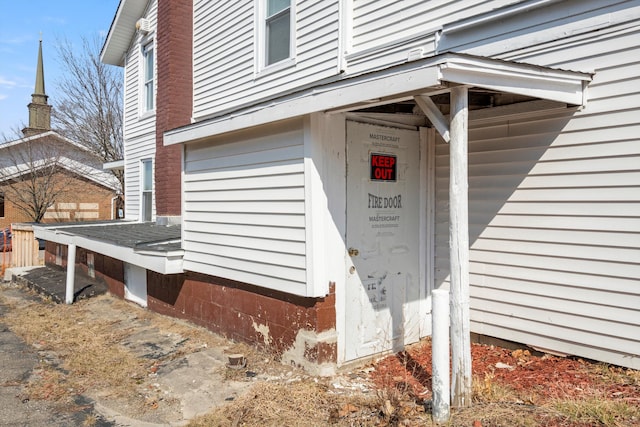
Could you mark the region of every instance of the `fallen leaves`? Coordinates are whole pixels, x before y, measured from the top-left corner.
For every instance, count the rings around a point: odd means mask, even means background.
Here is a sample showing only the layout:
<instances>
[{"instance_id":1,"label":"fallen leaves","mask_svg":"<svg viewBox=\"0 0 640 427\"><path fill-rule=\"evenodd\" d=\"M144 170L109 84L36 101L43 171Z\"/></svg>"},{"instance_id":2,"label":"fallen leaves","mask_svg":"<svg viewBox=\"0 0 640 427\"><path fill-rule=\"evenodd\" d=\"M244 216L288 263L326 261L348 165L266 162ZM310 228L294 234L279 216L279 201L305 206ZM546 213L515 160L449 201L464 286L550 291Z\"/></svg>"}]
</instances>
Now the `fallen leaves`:
<instances>
[{"instance_id":1,"label":"fallen leaves","mask_svg":"<svg viewBox=\"0 0 640 427\"><path fill-rule=\"evenodd\" d=\"M340 409L337 414L339 418L344 418L348 416L353 413L357 413L360 409L354 405L350 403L348 403L344 405Z\"/></svg>"},{"instance_id":2,"label":"fallen leaves","mask_svg":"<svg viewBox=\"0 0 640 427\"><path fill-rule=\"evenodd\" d=\"M586 362L580 359L559 357L550 355L535 356L527 349L509 350L493 346L472 344L472 368L475 376L485 380L484 389L488 390L493 383L512 389L517 394L530 400L533 394L535 402L542 403L552 399L604 394L613 398L640 399L640 380L626 374L627 370L617 367L604 368L599 365ZM414 395L424 395L425 386L430 388L431 364L431 355L430 342L412 347L405 352L388 357L379 362L371 374L372 380L380 389L400 384L408 384L412 387Z\"/></svg>"}]
</instances>

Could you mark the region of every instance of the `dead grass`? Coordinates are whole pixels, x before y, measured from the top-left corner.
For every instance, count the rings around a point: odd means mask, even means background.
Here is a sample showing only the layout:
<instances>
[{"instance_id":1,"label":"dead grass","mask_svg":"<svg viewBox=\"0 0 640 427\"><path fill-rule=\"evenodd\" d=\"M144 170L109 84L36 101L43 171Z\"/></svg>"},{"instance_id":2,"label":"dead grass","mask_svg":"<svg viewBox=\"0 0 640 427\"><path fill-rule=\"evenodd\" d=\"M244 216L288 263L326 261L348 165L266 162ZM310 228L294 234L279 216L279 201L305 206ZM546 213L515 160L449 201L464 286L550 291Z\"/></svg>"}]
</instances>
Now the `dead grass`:
<instances>
[{"instance_id":1,"label":"dead grass","mask_svg":"<svg viewBox=\"0 0 640 427\"><path fill-rule=\"evenodd\" d=\"M97 300L80 302L71 306L42 303L24 303L6 312L3 322L46 355L27 388L28 398L49 400L67 404L78 394L99 390L107 397L125 400L145 411L148 403L140 392L140 388L154 368L154 361L133 356L120 342L136 329L127 325L127 319L149 324L168 334L178 334L186 340L176 356L195 351L204 346L225 346L232 352L243 352L252 362L251 369L264 373L272 369L277 372L279 364L257 350L229 342L189 323L155 314L112 297L101 297L104 313L92 310ZM640 372L608 365L583 362L570 364L565 360L545 359L495 348L487 348L473 360L486 365L474 365L473 404L472 408L452 409L451 421L444 427L534 427L538 426L581 427L593 426L616 427L640 425ZM249 391L207 415L190 421L189 427L220 426L421 426L435 427L429 412L430 388L430 346L424 345L378 362L359 372L359 376L368 379L369 390L340 391L333 386L334 379L304 378L294 381L284 376L256 383ZM224 381L240 380L246 372L232 370ZM129 317L123 321L110 318L110 309ZM495 368L498 360L514 366L510 371ZM86 425L92 425L92 420L87 418ZM553 369L545 373L545 365ZM576 383L567 383L573 377Z\"/></svg>"},{"instance_id":2,"label":"dead grass","mask_svg":"<svg viewBox=\"0 0 640 427\"><path fill-rule=\"evenodd\" d=\"M593 426L613 426L640 425L640 408L637 402L632 403L624 400L612 400L605 397L607 396L595 396L585 399L577 400L573 399L561 400L552 403L552 406L569 421L578 425Z\"/></svg>"},{"instance_id":3,"label":"dead grass","mask_svg":"<svg viewBox=\"0 0 640 427\"><path fill-rule=\"evenodd\" d=\"M443 424L434 424L428 411L424 411L410 396L393 391L391 399L387 391L381 390L367 394L336 395L324 384L311 381L303 381L294 384L271 383L258 383L248 393L235 401L205 416L192 420L187 427L232 426L322 426L326 425L343 426L413 426L418 425L430 427L442 426L451 427L537 427L541 426L574 427L609 426L616 427L640 425L639 407L624 402L601 398L557 400L541 406L517 402L518 396L504 391L498 395L508 401L491 401L487 395L480 396L474 395L473 407L453 409L450 422Z\"/></svg>"},{"instance_id":4,"label":"dead grass","mask_svg":"<svg viewBox=\"0 0 640 427\"><path fill-rule=\"evenodd\" d=\"M497 427L574 426L563 422L561 416L558 412L532 405L497 402L476 402L471 408L453 409L450 422L443 424L434 423L424 405L416 403L407 395L398 395L395 391L390 393L395 397L389 398L388 391L380 390L366 394L356 393L345 395L336 395L329 387L309 380L293 384L267 383L256 384L249 392L239 399L207 415L192 420L187 427L285 426L359 426L363 427L378 426L473 427L471 426Z\"/></svg>"},{"instance_id":5,"label":"dead grass","mask_svg":"<svg viewBox=\"0 0 640 427\"><path fill-rule=\"evenodd\" d=\"M192 420L187 427L232 426L320 426L327 425L346 426L350 425L367 426L380 425L382 410L379 406L379 399L374 395L341 395L331 392L329 386L324 382L309 379L292 383L258 383L247 393L233 402L205 416Z\"/></svg>"},{"instance_id":6,"label":"dead grass","mask_svg":"<svg viewBox=\"0 0 640 427\"><path fill-rule=\"evenodd\" d=\"M72 306L34 303L24 306L17 310L11 310L6 317L6 321L14 332L41 351L55 353L55 358L43 367L39 380L30 385L29 390L34 396L46 398L53 395L57 396L54 400L71 399L71 396L81 393L90 388L96 390L108 390L111 397L124 397L135 393L136 380L145 376L145 363L122 348L119 344L125 333L113 327L112 322L87 322L87 312L82 302ZM55 383L64 383L64 390L50 391Z\"/></svg>"},{"instance_id":7,"label":"dead grass","mask_svg":"<svg viewBox=\"0 0 640 427\"><path fill-rule=\"evenodd\" d=\"M472 382L472 390L474 402L480 403L495 402L514 402L515 394L511 388L496 381L495 376L492 372L486 372L482 375L475 375Z\"/></svg>"},{"instance_id":8,"label":"dead grass","mask_svg":"<svg viewBox=\"0 0 640 427\"><path fill-rule=\"evenodd\" d=\"M142 417L147 420L162 416L163 411L171 412L173 407L179 406L178 402L170 396L160 395L150 385L159 365L182 355L192 353L210 345L219 345L222 339L209 332L180 320L167 318L111 296L103 296L81 301L69 306L42 301L33 302L5 300L5 304L15 304L6 313L4 321L13 331L38 350L42 361L25 388L23 399L41 399L56 403L63 410L74 408L77 397L83 394L126 410L129 415ZM128 337L139 332L139 325L160 330L166 335L177 334L182 341L176 352L161 361L138 356L123 344Z\"/></svg>"}]
</instances>

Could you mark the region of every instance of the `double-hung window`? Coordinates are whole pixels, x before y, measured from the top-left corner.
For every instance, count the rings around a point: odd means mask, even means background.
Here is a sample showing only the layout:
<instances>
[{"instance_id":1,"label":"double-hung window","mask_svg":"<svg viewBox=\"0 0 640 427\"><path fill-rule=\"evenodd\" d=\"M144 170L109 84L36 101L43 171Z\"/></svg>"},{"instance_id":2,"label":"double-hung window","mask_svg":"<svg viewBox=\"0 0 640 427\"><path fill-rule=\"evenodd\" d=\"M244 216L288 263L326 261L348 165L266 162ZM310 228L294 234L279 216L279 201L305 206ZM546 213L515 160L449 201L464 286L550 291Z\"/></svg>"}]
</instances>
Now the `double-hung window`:
<instances>
[{"instance_id":1,"label":"double-hung window","mask_svg":"<svg viewBox=\"0 0 640 427\"><path fill-rule=\"evenodd\" d=\"M266 0L265 19L265 67L274 64L290 57L291 55L291 0Z\"/></svg>"},{"instance_id":2,"label":"double-hung window","mask_svg":"<svg viewBox=\"0 0 640 427\"><path fill-rule=\"evenodd\" d=\"M141 222L150 222L152 218L153 183L153 165L151 159L146 159L141 161L141 183Z\"/></svg>"},{"instance_id":3,"label":"double-hung window","mask_svg":"<svg viewBox=\"0 0 640 427\"><path fill-rule=\"evenodd\" d=\"M143 86L142 90L143 94L142 105L143 112L153 111L155 107L154 77L155 75L155 64L153 43L150 43L144 47L142 52L143 56Z\"/></svg>"}]
</instances>

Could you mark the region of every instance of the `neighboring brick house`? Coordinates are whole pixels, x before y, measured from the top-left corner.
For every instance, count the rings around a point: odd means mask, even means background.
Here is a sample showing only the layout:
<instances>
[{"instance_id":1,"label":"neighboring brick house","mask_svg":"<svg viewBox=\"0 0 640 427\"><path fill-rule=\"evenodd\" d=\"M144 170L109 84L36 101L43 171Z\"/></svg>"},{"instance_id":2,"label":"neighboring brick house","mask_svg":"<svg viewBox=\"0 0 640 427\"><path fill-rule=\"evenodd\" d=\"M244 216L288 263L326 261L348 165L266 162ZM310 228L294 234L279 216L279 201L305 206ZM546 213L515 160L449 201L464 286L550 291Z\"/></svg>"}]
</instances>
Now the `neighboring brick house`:
<instances>
[{"instance_id":1,"label":"neighboring brick house","mask_svg":"<svg viewBox=\"0 0 640 427\"><path fill-rule=\"evenodd\" d=\"M303 1L121 0L102 52L103 62L125 68L125 217L139 222L99 227L39 227L36 234L52 242L50 255L77 246L80 254L76 261L106 278L112 291L157 311L190 320L222 334L271 349L286 363L295 363L317 373L332 372L336 367L398 349L431 334L431 297L433 289L466 289L471 295L451 302L452 314L466 316L469 329L452 332L456 337L476 333L527 344L534 347L639 368L640 304L640 187L638 138L640 1L459 1L455 2Z\"/></svg>"},{"instance_id":2,"label":"neighboring brick house","mask_svg":"<svg viewBox=\"0 0 640 427\"><path fill-rule=\"evenodd\" d=\"M42 54L42 42L40 42L38 54L35 89L29 107L29 124L23 131L23 137L0 144L0 228L10 227L12 223L31 222L58 222L102 220L110 220L115 218L115 207L119 184L112 174L104 170L100 161L84 147L62 136L51 129L51 110L45 90Z\"/></svg>"},{"instance_id":3,"label":"neighboring brick house","mask_svg":"<svg viewBox=\"0 0 640 427\"><path fill-rule=\"evenodd\" d=\"M65 170L61 170L54 179L64 182L65 191L59 193L55 201L46 211L40 222L47 223L56 222L106 220L112 220L115 214L116 192L113 188L106 186L95 180L95 175L82 176L76 173ZM24 223L33 222L33 217L24 210L18 207L12 197L13 191L0 184L0 193L2 197L0 201L0 228L6 228L15 223ZM16 191L26 187L26 183L14 184Z\"/></svg>"}]
</instances>

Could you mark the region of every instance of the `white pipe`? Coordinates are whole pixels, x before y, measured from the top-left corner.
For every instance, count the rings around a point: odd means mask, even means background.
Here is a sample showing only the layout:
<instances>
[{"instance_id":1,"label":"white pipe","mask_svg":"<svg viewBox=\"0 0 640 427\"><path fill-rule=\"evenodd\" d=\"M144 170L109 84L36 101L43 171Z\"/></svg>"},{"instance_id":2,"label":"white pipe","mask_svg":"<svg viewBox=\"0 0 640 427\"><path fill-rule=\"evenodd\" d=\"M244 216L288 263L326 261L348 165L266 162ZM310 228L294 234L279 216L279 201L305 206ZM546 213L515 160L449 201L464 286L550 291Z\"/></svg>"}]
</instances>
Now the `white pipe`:
<instances>
[{"instance_id":1,"label":"white pipe","mask_svg":"<svg viewBox=\"0 0 640 427\"><path fill-rule=\"evenodd\" d=\"M68 244L67 265L66 287L65 302L67 304L73 304L74 294L75 268L76 248L76 244Z\"/></svg>"},{"instance_id":2,"label":"white pipe","mask_svg":"<svg viewBox=\"0 0 640 427\"><path fill-rule=\"evenodd\" d=\"M432 415L434 422L439 423L448 422L450 417L449 345L449 291L441 289L434 289L432 292L432 391L433 395L432 402Z\"/></svg>"},{"instance_id":3,"label":"white pipe","mask_svg":"<svg viewBox=\"0 0 640 427\"><path fill-rule=\"evenodd\" d=\"M111 220L113 220L117 218L117 212L115 211L115 207L116 205L114 201L119 197L117 196L111 198Z\"/></svg>"}]
</instances>

